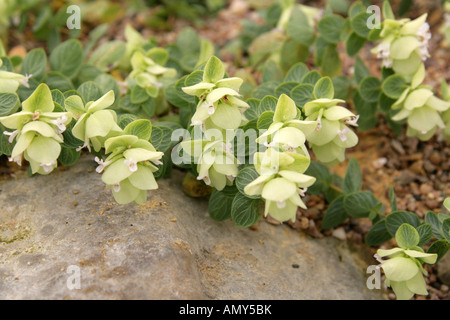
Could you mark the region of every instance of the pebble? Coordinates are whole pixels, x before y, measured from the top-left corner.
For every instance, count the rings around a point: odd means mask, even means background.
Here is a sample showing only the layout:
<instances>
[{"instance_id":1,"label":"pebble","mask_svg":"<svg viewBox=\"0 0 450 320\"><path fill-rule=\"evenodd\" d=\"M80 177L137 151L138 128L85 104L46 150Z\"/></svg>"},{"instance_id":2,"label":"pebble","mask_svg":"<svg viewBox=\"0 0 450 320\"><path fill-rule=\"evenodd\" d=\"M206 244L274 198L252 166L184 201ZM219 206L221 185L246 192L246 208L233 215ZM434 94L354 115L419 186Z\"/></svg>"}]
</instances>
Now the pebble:
<instances>
[{"instance_id":1,"label":"pebble","mask_svg":"<svg viewBox=\"0 0 450 320\"><path fill-rule=\"evenodd\" d=\"M336 229L332 232L332 236L333 236L338 239L344 241L347 239L345 230L343 230L345 229L341 227Z\"/></svg>"},{"instance_id":2,"label":"pebble","mask_svg":"<svg viewBox=\"0 0 450 320\"><path fill-rule=\"evenodd\" d=\"M432 192L433 191L433 187L428 184L421 184L419 190L422 195L426 195Z\"/></svg>"},{"instance_id":3,"label":"pebble","mask_svg":"<svg viewBox=\"0 0 450 320\"><path fill-rule=\"evenodd\" d=\"M435 165L439 165L441 161L441 158L439 152L436 152L436 151L432 153L430 157L430 162Z\"/></svg>"}]
</instances>

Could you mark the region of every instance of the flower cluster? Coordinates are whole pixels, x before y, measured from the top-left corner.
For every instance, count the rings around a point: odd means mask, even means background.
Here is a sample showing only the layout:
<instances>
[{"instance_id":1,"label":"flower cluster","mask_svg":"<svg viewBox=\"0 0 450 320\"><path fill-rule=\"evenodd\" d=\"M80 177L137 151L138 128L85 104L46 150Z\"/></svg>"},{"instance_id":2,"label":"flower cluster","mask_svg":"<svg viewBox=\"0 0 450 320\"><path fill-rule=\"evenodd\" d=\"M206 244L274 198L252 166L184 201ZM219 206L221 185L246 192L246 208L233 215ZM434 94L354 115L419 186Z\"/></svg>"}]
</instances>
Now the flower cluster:
<instances>
[{"instance_id":1,"label":"flower cluster","mask_svg":"<svg viewBox=\"0 0 450 320\"><path fill-rule=\"evenodd\" d=\"M192 156L194 163L197 163L198 180L203 180L205 184L213 187L220 191L227 185L232 185L234 180L238 173L238 166L239 164L233 153L232 144L225 139L213 139L216 137L210 133L213 133L218 130L208 130L202 139L183 141L181 144L183 151ZM216 132L221 136L220 132Z\"/></svg>"},{"instance_id":2,"label":"flower cluster","mask_svg":"<svg viewBox=\"0 0 450 320\"><path fill-rule=\"evenodd\" d=\"M437 128L445 128L446 126L444 120L449 117L446 114L450 108L450 102L443 101L435 96L432 90L424 86L415 87L411 86L405 90L397 101L392 105L392 109L399 110L397 114L391 118L395 121L400 121L406 119L408 124L407 131L407 136L416 136L421 140L426 141L436 132ZM441 116L441 112L444 112L443 117L446 117L442 120Z\"/></svg>"},{"instance_id":3,"label":"flower cluster","mask_svg":"<svg viewBox=\"0 0 450 320\"><path fill-rule=\"evenodd\" d=\"M381 266L386 276L385 284L393 289L396 295L398 300L408 300L415 294L424 295L428 295L425 281L422 274L426 276L428 272L421 266L425 263L430 264L435 264L438 255L435 253L425 253L418 245L420 237L415 228L405 222L398 229L396 233L395 238L399 246L395 248L387 250L379 249L375 257L381 262ZM391 258L387 260L380 260L385 257Z\"/></svg>"},{"instance_id":4,"label":"flower cluster","mask_svg":"<svg viewBox=\"0 0 450 320\"><path fill-rule=\"evenodd\" d=\"M380 34L381 42L378 46L374 48L372 52L377 54L377 58L382 59L384 68L393 68L396 73L408 77L412 77L423 63L429 57L428 44L431 37L430 28L426 21L427 13L414 20L406 19L399 20L387 19L383 22L383 28Z\"/></svg>"},{"instance_id":5,"label":"flower cluster","mask_svg":"<svg viewBox=\"0 0 450 320\"><path fill-rule=\"evenodd\" d=\"M55 105L53 101L51 92L49 88L46 84L41 84L28 99L22 103L22 111L5 117L1 117L0 121L6 128L13 129L13 132L4 132L5 135L9 135L9 142L12 143L16 138L16 142L9 160L14 161L21 165L22 156L29 162L33 173L47 174L57 167L57 160L61 151L61 144L63 140L62 132L66 131L66 127L71 121L71 114L67 112L54 112Z\"/></svg>"},{"instance_id":6,"label":"flower cluster","mask_svg":"<svg viewBox=\"0 0 450 320\"><path fill-rule=\"evenodd\" d=\"M122 136L112 137L105 141L105 153L110 155L104 160L97 157L95 159L98 164L96 171L102 173L102 180L112 191L114 198L118 203L123 204L134 202L138 204L144 203L147 199L147 191L159 188L152 173L159 169L154 165L159 165L163 153L156 151L152 144L148 140L140 139L134 135L120 135Z\"/></svg>"},{"instance_id":7,"label":"flower cluster","mask_svg":"<svg viewBox=\"0 0 450 320\"><path fill-rule=\"evenodd\" d=\"M334 165L345 160L345 149L353 147L358 143L358 136L347 126L357 126L357 121L359 117L344 107L336 105L345 101L344 100L320 98L309 102L304 105L304 110L307 121L315 121L316 125L315 130L306 133L306 138L316 157L320 161L330 166Z\"/></svg>"},{"instance_id":8,"label":"flower cluster","mask_svg":"<svg viewBox=\"0 0 450 320\"><path fill-rule=\"evenodd\" d=\"M117 136L123 131L117 124L117 114L112 110L104 110L114 104L114 92L111 90L99 99L95 101L91 101L84 105L82 98L77 95L72 95L65 100L65 104L66 110L70 112L75 120L77 121L72 130L72 134L77 138L84 142L84 145L77 149L79 150L85 147L90 151L90 145L92 144L95 151L98 152L103 146L105 141L110 137Z\"/></svg>"},{"instance_id":9,"label":"flower cluster","mask_svg":"<svg viewBox=\"0 0 450 320\"><path fill-rule=\"evenodd\" d=\"M161 48L152 48L145 54L140 51L137 51L132 55L131 60L132 71L127 78L127 82L131 88L134 84L134 83L145 90L148 96L155 98L159 95L160 91L164 84L165 79L171 79L175 77L177 73L175 69L163 67L168 58L167 52Z\"/></svg>"},{"instance_id":10,"label":"flower cluster","mask_svg":"<svg viewBox=\"0 0 450 320\"><path fill-rule=\"evenodd\" d=\"M212 56L208 61L205 67L203 75L203 81L191 86L181 88L185 93L200 98L195 113L191 118L192 125L201 125L205 131L212 128L225 129L236 129L247 121L243 113L249 107L247 103L239 99L239 89L243 82L241 78L236 77L224 78L225 72L222 62L216 57Z\"/></svg>"},{"instance_id":11,"label":"flower cluster","mask_svg":"<svg viewBox=\"0 0 450 320\"><path fill-rule=\"evenodd\" d=\"M305 132L310 132L314 130L315 122L296 120L297 109L293 100L283 93L279 98L273 119L273 123L265 133L259 137L257 141L269 147L263 152L254 153L254 166L260 176L243 189L248 196L261 195L265 202L265 215L270 214L275 219L281 222L289 220L295 221L298 206L307 209L301 198L307 188L315 182L315 178L304 174L310 163L309 155L305 146Z\"/></svg>"}]
</instances>

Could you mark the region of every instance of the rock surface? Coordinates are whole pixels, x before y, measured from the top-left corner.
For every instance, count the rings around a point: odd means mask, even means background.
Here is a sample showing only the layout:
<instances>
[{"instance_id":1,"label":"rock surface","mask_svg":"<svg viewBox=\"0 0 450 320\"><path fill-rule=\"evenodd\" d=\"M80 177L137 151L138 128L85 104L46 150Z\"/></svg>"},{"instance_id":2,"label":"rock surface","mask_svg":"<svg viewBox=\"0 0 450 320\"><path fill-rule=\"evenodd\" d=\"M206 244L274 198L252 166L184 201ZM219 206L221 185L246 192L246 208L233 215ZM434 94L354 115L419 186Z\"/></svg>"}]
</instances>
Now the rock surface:
<instances>
[{"instance_id":1,"label":"rock surface","mask_svg":"<svg viewBox=\"0 0 450 320\"><path fill-rule=\"evenodd\" d=\"M159 190L149 193L149 201L142 205L117 205L109 190L105 190L100 175L95 173L95 162L89 157L82 157L74 167L58 169L50 175L30 178L21 173L13 180L0 181L0 299L382 299L381 290L367 290L365 271L369 264L360 255L349 249L346 242L331 238L319 240L308 238L284 225L274 226L261 221L257 231L235 227L231 221L216 222L209 218L206 201L185 196L181 190L182 173L175 170L171 179L159 180Z\"/></svg>"}]
</instances>

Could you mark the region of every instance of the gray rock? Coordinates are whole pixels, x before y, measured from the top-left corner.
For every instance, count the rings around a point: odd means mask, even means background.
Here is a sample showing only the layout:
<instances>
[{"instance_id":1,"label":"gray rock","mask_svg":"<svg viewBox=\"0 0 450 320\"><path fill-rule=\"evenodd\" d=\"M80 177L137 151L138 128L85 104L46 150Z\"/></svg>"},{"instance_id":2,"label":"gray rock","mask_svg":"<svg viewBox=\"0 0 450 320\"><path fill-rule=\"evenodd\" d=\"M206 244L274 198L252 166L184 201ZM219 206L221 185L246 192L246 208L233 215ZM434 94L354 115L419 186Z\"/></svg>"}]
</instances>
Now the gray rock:
<instances>
[{"instance_id":1,"label":"gray rock","mask_svg":"<svg viewBox=\"0 0 450 320\"><path fill-rule=\"evenodd\" d=\"M437 264L437 275L443 284L450 286L450 253L447 253Z\"/></svg>"},{"instance_id":2,"label":"gray rock","mask_svg":"<svg viewBox=\"0 0 450 320\"><path fill-rule=\"evenodd\" d=\"M109 190L105 189L100 176L93 171L96 164L90 157L83 157L74 167L58 169L50 175L30 178L23 174L18 174L17 178L0 182L0 299L382 299L381 289L371 291L366 288L366 269L371 262L365 261L360 253L349 249L346 242L330 238L319 240L309 238L284 225L274 226L261 221L256 231L237 227L230 221L216 222L209 218L206 200L189 198L180 190L183 173L174 170L172 178L159 181L159 190L149 193L149 201L142 205L117 205Z\"/></svg>"}]
</instances>

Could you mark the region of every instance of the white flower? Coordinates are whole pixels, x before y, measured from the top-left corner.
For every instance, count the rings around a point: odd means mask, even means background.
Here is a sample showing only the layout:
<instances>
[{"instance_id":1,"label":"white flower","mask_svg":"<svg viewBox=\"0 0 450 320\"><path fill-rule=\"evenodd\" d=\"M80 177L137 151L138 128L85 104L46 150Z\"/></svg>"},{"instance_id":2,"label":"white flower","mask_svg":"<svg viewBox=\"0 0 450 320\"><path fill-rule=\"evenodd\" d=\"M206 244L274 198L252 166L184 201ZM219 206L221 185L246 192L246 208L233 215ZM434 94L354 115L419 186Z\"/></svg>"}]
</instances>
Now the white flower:
<instances>
[{"instance_id":1,"label":"white flower","mask_svg":"<svg viewBox=\"0 0 450 320\"><path fill-rule=\"evenodd\" d=\"M378 49L377 58L383 60L383 66L387 68L391 68L393 63L391 59L390 58L390 45L389 43L385 44L381 43L378 47Z\"/></svg>"},{"instance_id":2,"label":"white flower","mask_svg":"<svg viewBox=\"0 0 450 320\"><path fill-rule=\"evenodd\" d=\"M419 40L419 53L421 57L422 61L424 61L429 57L428 44L428 43L431 38L430 28L429 24L425 22L419 29L416 34L418 36Z\"/></svg>"},{"instance_id":3,"label":"white flower","mask_svg":"<svg viewBox=\"0 0 450 320\"><path fill-rule=\"evenodd\" d=\"M109 160L108 162L104 162L103 160L98 158L99 157L95 157L94 160L100 165L96 168L96 172L99 173L101 173L104 169L104 168L110 164Z\"/></svg>"},{"instance_id":4,"label":"white flower","mask_svg":"<svg viewBox=\"0 0 450 320\"><path fill-rule=\"evenodd\" d=\"M86 147L89 151L90 153L91 151L89 141L90 140L86 141L85 142L82 146L77 147L76 150L77 152L81 150Z\"/></svg>"},{"instance_id":5,"label":"white flower","mask_svg":"<svg viewBox=\"0 0 450 320\"><path fill-rule=\"evenodd\" d=\"M445 22L444 20L444 24L446 27L450 27L450 13L445 13L444 18Z\"/></svg>"},{"instance_id":6,"label":"white flower","mask_svg":"<svg viewBox=\"0 0 450 320\"><path fill-rule=\"evenodd\" d=\"M21 165L22 157L22 153L21 155L19 155L13 158L12 157L8 157L8 161L11 162L16 162L20 167Z\"/></svg>"},{"instance_id":7,"label":"white flower","mask_svg":"<svg viewBox=\"0 0 450 320\"><path fill-rule=\"evenodd\" d=\"M296 148L299 146L295 146L288 142L288 143L283 145L282 148L287 152L296 153Z\"/></svg>"},{"instance_id":8,"label":"white flower","mask_svg":"<svg viewBox=\"0 0 450 320\"><path fill-rule=\"evenodd\" d=\"M349 119L344 120L344 123L348 125L351 125L356 127L358 126L357 122L359 119L360 115L355 116L357 117L352 117Z\"/></svg>"},{"instance_id":9,"label":"white flower","mask_svg":"<svg viewBox=\"0 0 450 320\"><path fill-rule=\"evenodd\" d=\"M305 197L306 192L308 188L306 187L304 188L300 188L299 187L298 192L301 197Z\"/></svg>"},{"instance_id":10,"label":"white flower","mask_svg":"<svg viewBox=\"0 0 450 320\"><path fill-rule=\"evenodd\" d=\"M153 160L152 162L156 165L161 165L164 163L162 161L158 160Z\"/></svg>"},{"instance_id":11,"label":"white flower","mask_svg":"<svg viewBox=\"0 0 450 320\"><path fill-rule=\"evenodd\" d=\"M66 127L64 123L67 121L67 117L68 116L64 115L59 118L55 120L51 120L52 123L57 126L59 130L58 133L61 133L65 131L66 129Z\"/></svg>"},{"instance_id":12,"label":"white flower","mask_svg":"<svg viewBox=\"0 0 450 320\"><path fill-rule=\"evenodd\" d=\"M315 129L316 131L320 131L322 127L321 119L318 119L317 121L317 125Z\"/></svg>"},{"instance_id":13,"label":"white flower","mask_svg":"<svg viewBox=\"0 0 450 320\"><path fill-rule=\"evenodd\" d=\"M40 166L44 168L42 169L47 173L51 172L53 169L53 167L56 163L56 161L54 160L48 163L41 163Z\"/></svg>"},{"instance_id":14,"label":"white flower","mask_svg":"<svg viewBox=\"0 0 450 320\"><path fill-rule=\"evenodd\" d=\"M21 82L21 84L27 88L31 87L29 85L29 79L34 75L30 74L31 75L26 74L24 79Z\"/></svg>"},{"instance_id":15,"label":"white flower","mask_svg":"<svg viewBox=\"0 0 450 320\"><path fill-rule=\"evenodd\" d=\"M127 165L128 166L130 171L132 172L136 172L138 168L137 165L137 161L132 159L130 156L130 159L125 159L124 161L125 165Z\"/></svg>"},{"instance_id":16,"label":"white flower","mask_svg":"<svg viewBox=\"0 0 450 320\"><path fill-rule=\"evenodd\" d=\"M119 90L122 95L126 95L126 94L128 90L128 83L125 81L117 81L118 87L119 85Z\"/></svg>"},{"instance_id":17,"label":"white flower","mask_svg":"<svg viewBox=\"0 0 450 320\"><path fill-rule=\"evenodd\" d=\"M340 138L343 142L347 140L347 138L346 134L349 130L348 127L344 127L342 130L338 130L337 132Z\"/></svg>"},{"instance_id":18,"label":"white flower","mask_svg":"<svg viewBox=\"0 0 450 320\"><path fill-rule=\"evenodd\" d=\"M208 175L206 175L202 177L200 176L197 177L197 180L202 180L204 181L206 185L210 185L211 181Z\"/></svg>"},{"instance_id":19,"label":"white flower","mask_svg":"<svg viewBox=\"0 0 450 320\"><path fill-rule=\"evenodd\" d=\"M236 176L237 175L228 175L226 176L229 181L232 182L235 180Z\"/></svg>"},{"instance_id":20,"label":"white flower","mask_svg":"<svg viewBox=\"0 0 450 320\"><path fill-rule=\"evenodd\" d=\"M224 152L228 154L232 154L233 153L232 144L229 142L225 143L224 141L222 144L222 148Z\"/></svg>"},{"instance_id":21,"label":"white flower","mask_svg":"<svg viewBox=\"0 0 450 320\"><path fill-rule=\"evenodd\" d=\"M118 182L116 185L115 183L112 187L114 191L115 193L116 191L116 193L120 191L120 185Z\"/></svg>"},{"instance_id":22,"label":"white flower","mask_svg":"<svg viewBox=\"0 0 450 320\"><path fill-rule=\"evenodd\" d=\"M32 117L33 120L38 120L40 115L39 111L38 111L32 114L33 119Z\"/></svg>"},{"instance_id":23,"label":"white flower","mask_svg":"<svg viewBox=\"0 0 450 320\"><path fill-rule=\"evenodd\" d=\"M4 131L3 134L9 136L8 142L11 143L13 142L14 138L18 135L19 131L20 130L16 130L12 132Z\"/></svg>"},{"instance_id":24,"label":"white flower","mask_svg":"<svg viewBox=\"0 0 450 320\"><path fill-rule=\"evenodd\" d=\"M152 81L151 84L152 84L156 87L158 88L162 88L163 87L163 83L156 81Z\"/></svg>"},{"instance_id":25,"label":"white flower","mask_svg":"<svg viewBox=\"0 0 450 320\"><path fill-rule=\"evenodd\" d=\"M208 103L210 104L203 104L203 107L208 109L208 111L207 111L209 115L210 115L214 114L215 110L214 105L213 103Z\"/></svg>"},{"instance_id":26,"label":"white flower","mask_svg":"<svg viewBox=\"0 0 450 320\"><path fill-rule=\"evenodd\" d=\"M286 205L286 201L277 201L276 204L279 209L283 209Z\"/></svg>"}]
</instances>

